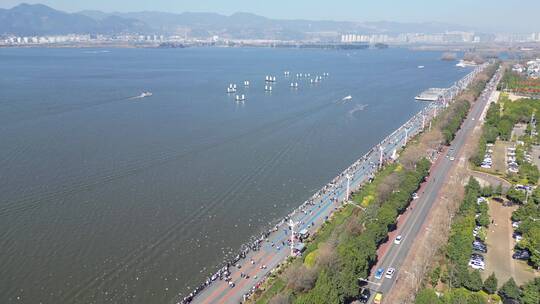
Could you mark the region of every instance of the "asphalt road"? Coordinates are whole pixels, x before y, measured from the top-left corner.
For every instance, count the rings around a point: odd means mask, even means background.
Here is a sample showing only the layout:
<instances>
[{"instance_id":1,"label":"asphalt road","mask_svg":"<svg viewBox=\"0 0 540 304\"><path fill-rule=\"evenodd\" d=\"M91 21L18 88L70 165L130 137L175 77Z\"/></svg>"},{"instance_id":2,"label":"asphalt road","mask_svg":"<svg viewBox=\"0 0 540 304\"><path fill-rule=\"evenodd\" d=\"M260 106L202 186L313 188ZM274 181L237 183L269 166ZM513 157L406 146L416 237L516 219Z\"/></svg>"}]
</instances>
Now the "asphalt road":
<instances>
[{"instance_id":1,"label":"asphalt road","mask_svg":"<svg viewBox=\"0 0 540 304\"><path fill-rule=\"evenodd\" d=\"M474 128L481 124L481 117L488 103L492 91L496 89L499 77L497 73L491 80L496 82L486 91L477 100L449 148L441 152L438 159L432 168L429 176L418 193L420 197L415 201L413 209L408 211L407 219L397 229L396 235L402 235L403 239L399 245L393 243L393 239L389 240L389 247L373 269L372 274L369 279L370 283L367 286L374 291L382 293L384 302L384 295L388 293L394 285L396 278L400 275L399 270L410 251L415 238L422 233L424 223L433 205L438 202L439 194L445 181L449 178L451 166L459 161L462 156L462 151L466 138L469 137ZM397 270L391 279L384 276L379 280L375 279L374 274L376 269L383 268L385 272L390 267ZM415 248L415 250L423 250L423 248Z\"/></svg>"}]
</instances>

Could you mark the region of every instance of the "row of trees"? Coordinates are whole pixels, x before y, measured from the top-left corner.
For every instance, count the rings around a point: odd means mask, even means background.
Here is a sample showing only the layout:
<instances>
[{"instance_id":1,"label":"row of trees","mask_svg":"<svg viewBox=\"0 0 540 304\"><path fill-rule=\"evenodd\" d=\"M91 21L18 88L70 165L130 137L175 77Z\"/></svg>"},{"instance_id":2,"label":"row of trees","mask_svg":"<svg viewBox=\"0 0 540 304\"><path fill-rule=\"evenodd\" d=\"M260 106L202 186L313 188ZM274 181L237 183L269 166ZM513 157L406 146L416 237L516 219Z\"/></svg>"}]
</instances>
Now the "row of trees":
<instances>
[{"instance_id":1,"label":"row of trees","mask_svg":"<svg viewBox=\"0 0 540 304\"><path fill-rule=\"evenodd\" d=\"M522 222L516 230L516 231L522 234L523 238L516 246L517 248L529 251L530 255L529 261L533 267L540 268L540 189L537 188L528 200L527 204L522 204L517 210L513 212L512 220Z\"/></svg>"},{"instance_id":2,"label":"row of trees","mask_svg":"<svg viewBox=\"0 0 540 304\"><path fill-rule=\"evenodd\" d=\"M477 204L477 199L480 195L482 189L476 179L471 177L466 187L465 197L461 205L456 218L452 226L450 236L448 242L446 253L448 260L448 276L450 287L465 287L474 290L478 283L480 275L478 271L470 272L468 268L468 261L473 250L472 243L474 241L473 230L476 225L475 215L479 207ZM485 225L489 224L489 217Z\"/></svg>"},{"instance_id":3,"label":"row of trees","mask_svg":"<svg viewBox=\"0 0 540 304\"><path fill-rule=\"evenodd\" d=\"M467 115L470 107L469 101L463 99L457 101L452 105L456 109L453 111L449 111L444 115L441 128L442 133L444 137L445 143L448 144L453 140L457 131L458 131Z\"/></svg>"},{"instance_id":4,"label":"row of trees","mask_svg":"<svg viewBox=\"0 0 540 304\"><path fill-rule=\"evenodd\" d=\"M473 292L464 288L458 288L450 290L439 297L433 289L429 288L425 288L418 293L415 302L417 304L488 304L488 294L493 294L498 293L499 296L505 299L505 303L528 304L536 304L540 303L540 278L536 278L519 288L512 277L497 290L497 280L493 274L488 277L484 283L483 291L477 292ZM497 297L491 297L497 301Z\"/></svg>"},{"instance_id":5,"label":"row of trees","mask_svg":"<svg viewBox=\"0 0 540 304\"><path fill-rule=\"evenodd\" d=\"M499 90L509 90L517 92L521 94L534 93L538 94L540 91L540 80L536 79L530 79L526 76L518 73L507 70L499 86Z\"/></svg>"},{"instance_id":6,"label":"row of trees","mask_svg":"<svg viewBox=\"0 0 540 304\"><path fill-rule=\"evenodd\" d=\"M386 240L389 231L395 229L397 216L405 210L409 204L412 194L428 174L431 163L424 158L416 163L416 169L411 170L405 169L398 172L400 182L386 200L376 207L377 209L373 216L366 216L369 212L359 217L352 217L341 232L340 237L334 240L334 244L328 244L324 246L332 246L337 253L337 259L332 263L321 262L322 257L320 251L322 247L318 249L317 262L320 267L312 289L293 290L294 303L304 304L311 303L343 303L355 298L359 295L359 278L368 276L370 269L376 261L376 251L379 245ZM359 222L357 229L350 228Z\"/></svg>"}]
</instances>

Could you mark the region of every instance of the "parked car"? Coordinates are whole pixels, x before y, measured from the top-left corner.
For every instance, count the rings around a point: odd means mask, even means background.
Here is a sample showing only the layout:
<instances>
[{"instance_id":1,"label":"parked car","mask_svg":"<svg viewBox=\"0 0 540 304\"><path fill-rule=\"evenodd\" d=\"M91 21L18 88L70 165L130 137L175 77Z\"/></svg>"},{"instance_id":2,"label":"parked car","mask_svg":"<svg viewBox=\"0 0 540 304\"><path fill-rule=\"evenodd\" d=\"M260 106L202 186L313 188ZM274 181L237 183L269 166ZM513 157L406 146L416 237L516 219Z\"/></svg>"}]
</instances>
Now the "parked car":
<instances>
[{"instance_id":1,"label":"parked car","mask_svg":"<svg viewBox=\"0 0 540 304\"><path fill-rule=\"evenodd\" d=\"M381 279L384 273L384 268L378 268L375 273L375 279Z\"/></svg>"},{"instance_id":2,"label":"parked car","mask_svg":"<svg viewBox=\"0 0 540 304\"><path fill-rule=\"evenodd\" d=\"M530 257L530 253L526 250L517 250L512 256L513 259L524 260L528 260Z\"/></svg>"},{"instance_id":3,"label":"parked car","mask_svg":"<svg viewBox=\"0 0 540 304\"><path fill-rule=\"evenodd\" d=\"M368 303L369 300L371 295L371 291L367 288L362 288L359 295L358 300L361 303Z\"/></svg>"},{"instance_id":4,"label":"parked car","mask_svg":"<svg viewBox=\"0 0 540 304\"><path fill-rule=\"evenodd\" d=\"M382 299L383 297L382 293L378 292L377 294L376 292L373 302L375 304L380 304L382 303Z\"/></svg>"},{"instance_id":5,"label":"parked car","mask_svg":"<svg viewBox=\"0 0 540 304\"><path fill-rule=\"evenodd\" d=\"M471 258L479 259L484 260L484 256L481 254L476 253L472 253L471 256Z\"/></svg>"},{"instance_id":6,"label":"parked car","mask_svg":"<svg viewBox=\"0 0 540 304\"><path fill-rule=\"evenodd\" d=\"M473 250L483 253L487 253L487 247L485 246L477 245L473 245Z\"/></svg>"},{"instance_id":7,"label":"parked car","mask_svg":"<svg viewBox=\"0 0 540 304\"><path fill-rule=\"evenodd\" d=\"M469 262L469 266L473 268L473 269L477 269L484 270L485 268L485 263L481 261L471 260Z\"/></svg>"}]
</instances>

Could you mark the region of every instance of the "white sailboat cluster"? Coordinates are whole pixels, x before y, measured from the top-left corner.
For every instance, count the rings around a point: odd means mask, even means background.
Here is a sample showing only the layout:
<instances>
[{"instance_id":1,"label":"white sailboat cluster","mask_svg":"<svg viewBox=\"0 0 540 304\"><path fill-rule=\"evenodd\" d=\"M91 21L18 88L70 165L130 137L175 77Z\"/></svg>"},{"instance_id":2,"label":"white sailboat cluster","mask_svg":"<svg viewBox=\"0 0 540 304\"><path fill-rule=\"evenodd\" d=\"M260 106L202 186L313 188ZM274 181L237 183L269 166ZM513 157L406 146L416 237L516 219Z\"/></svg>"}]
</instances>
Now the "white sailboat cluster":
<instances>
[{"instance_id":1,"label":"white sailboat cluster","mask_svg":"<svg viewBox=\"0 0 540 304\"><path fill-rule=\"evenodd\" d=\"M276 78L275 76L271 76L267 75L265 78L265 81L268 82L276 82Z\"/></svg>"},{"instance_id":2,"label":"white sailboat cluster","mask_svg":"<svg viewBox=\"0 0 540 304\"><path fill-rule=\"evenodd\" d=\"M227 93L235 93L237 92L237 88L236 84L231 84L233 83L229 84L229 87L227 87Z\"/></svg>"},{"instance_id":3,"label":"white sailboat cluster","mask_svg":"<svg viewBox=\"0 0 540 304\"><path fill-rule=\"evenodd\" d=\"M312 78L312 73L299 73L293 74L297 78L292 78L288 86L292 89L298 89L300 85L299 84L300 81L305 81L313 84L321 82L324 78L329 76L329 73L325 72L317 75ZM228 94L234 94L234 100L238 103L244 103L247 99L247 94L240 94L236 84L234 83L230 83L226 90ZM264 92L269 93L273 92L273 87L277 82L277 77L269 74L266 74L265 79ZM251 84L249 80L243 80L244 93L249 88ZM289 78L291 75L291 71L283 71L284 78Z\"/></svg>"},{"instance_id":4,"label":"white sailboat cluster","mask_svg":"<svg viewBox=\"0 0 540 304\"><path fill-rule=\"evenodd\" d=\"M246 98L244 94L240 94L242 95L236 95L235 99L237 103L242 102L242 103L245 102Z\"/></svg>"}]
</instances>

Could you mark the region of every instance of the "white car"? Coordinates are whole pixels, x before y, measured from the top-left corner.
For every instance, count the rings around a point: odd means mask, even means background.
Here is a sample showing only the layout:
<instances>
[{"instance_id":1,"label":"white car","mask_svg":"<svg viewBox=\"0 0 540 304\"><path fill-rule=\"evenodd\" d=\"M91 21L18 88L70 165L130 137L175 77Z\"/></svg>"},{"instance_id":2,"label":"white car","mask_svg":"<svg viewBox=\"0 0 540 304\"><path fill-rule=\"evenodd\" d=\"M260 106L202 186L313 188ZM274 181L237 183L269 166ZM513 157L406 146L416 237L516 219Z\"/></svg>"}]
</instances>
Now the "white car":
<instances>
[{"instance_id":1,"label":"white car","mask_svg":"<svg viewBox=\"0 0 540 304\"><path fill-rule=\"evenodd\" d=\"M395 272L395 269L393 268L388 268L388 270L386 272L385 277L389 279L391 279L393 276Z\"/></svg>"},{"instance_id":2,"label":"white car","mask_svg":"<svg viewBox=\"0 0 540 304\"><path fill-rule=\"evenodd\" d=\"M394 244L398 245L400 244L402 240L402 236L400 235L399 234L396 238L395 237Z\"/></svg>"},{"instance_id":3,"label":"white car","mask_svg":"<svg viewBox=\"0 0 540 304\"><path fill-rule=\"evenodd\" d=\"M485 264L478 261L470 261L468 265L474 269L478 269L483 270L485 269Z\"/></svg>"},{"instance_id":4,"label":"white car","mask_svg":"<svg viewBox=\"0 0 540 304\"><path fill-rule=\"evenodd\" d=\"M412 199L415 200L419 198L419 195L417 193L413 193L412 195Z\"/></svg>"},{"instance_id":5,"label":"white car","mask_svg":"<svg viewBox=\"0 0 540 304\"><path fill-rule=\"evenodd\" d=\"M449 158L450 161L454 161L455 159L456 158L452 156L450 157Z\"/></svg>"}]
</instances>

